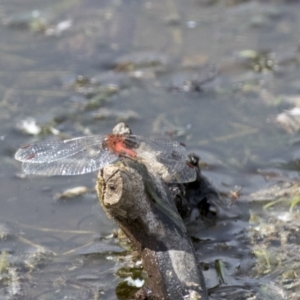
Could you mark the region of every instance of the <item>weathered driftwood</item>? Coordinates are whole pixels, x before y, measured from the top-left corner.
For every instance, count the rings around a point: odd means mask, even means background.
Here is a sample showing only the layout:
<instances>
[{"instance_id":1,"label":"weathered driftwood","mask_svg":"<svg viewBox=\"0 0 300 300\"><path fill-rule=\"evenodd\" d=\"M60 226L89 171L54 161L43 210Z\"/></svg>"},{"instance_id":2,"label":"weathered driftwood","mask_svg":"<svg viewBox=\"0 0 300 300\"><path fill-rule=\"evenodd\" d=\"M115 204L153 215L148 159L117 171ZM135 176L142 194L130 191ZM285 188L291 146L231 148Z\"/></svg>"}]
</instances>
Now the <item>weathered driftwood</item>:
<instances>
[{"instance_id":1,"label":"weathered driftwood","mask_svg":"<svg viewBox=\"0 0 300 300\"><path fill-rule=\"evenodd\" d=\"M148 275L146 286L151 292L149 299L183 299L187 300L208 299L206 288L202 273L197 264L194 249L181 218L168 192L168 188L159 180L149 175L146 168L138 163L127 159L122 162L105 167L99 174L96 187L101 204L109 217L114 219L132 242L141 255L144 268Z\"/></svg>"}]
</instances>

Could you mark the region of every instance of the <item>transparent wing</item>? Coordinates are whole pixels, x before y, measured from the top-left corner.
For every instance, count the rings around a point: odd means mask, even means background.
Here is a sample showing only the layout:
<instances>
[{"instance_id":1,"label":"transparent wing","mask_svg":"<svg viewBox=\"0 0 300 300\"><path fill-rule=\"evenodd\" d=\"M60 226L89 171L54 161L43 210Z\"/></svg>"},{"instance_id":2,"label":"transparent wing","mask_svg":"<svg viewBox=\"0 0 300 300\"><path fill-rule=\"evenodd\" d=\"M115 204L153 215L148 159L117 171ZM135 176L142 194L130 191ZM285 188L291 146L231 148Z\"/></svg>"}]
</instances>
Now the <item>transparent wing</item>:
<instances>
[{"instance_id":1,"label":"transparent wing","mask_svg":"<svg viewBox=\"0 0 300 300\"><path fill-rule=\"evenodd\" d=\"M137 156L147 167L149 171L160 175L164 181L172 183L178 183L191 182L196 180L196 170L188 164L189 159L186 150L185 146L175 141L171 141L147 138L141 136L131 135L125 138L125 143L136 152Z\"/></svg>"},{"instance_id":2,"label":"transparent wing","mask_svg":"<svg viewBox=\"0 0 300 300\"><path fill-rule=\"evenodd\" d=\"M92 172L98 170L102 168L106 165L115 161L118 159L118 155L105 150L99 147L99 146L90 146L85 148L78 151L72 155L54 161L37 163L27 162L23 162L22 166L23 170L26 174L30 174L51 176L56 175L78 175L87 173Z\"/></svg>"},{"instance_id":3,"label":"transparent wing","mask_svg":"<svg viewBox=\"0 0 300 300\"><path fill-rule=\"evenodd\" d=\"M146 152L150 154L163 153L171 159L181 160L179 159L185 160L187 157L186 147L182 144L175 141L171 141L162 139L155 139L149 138L142 136L132 135L128 135L130 136L125 136L125 141L129 141L129 146L133 147L134 150L139 154Z\"/></svg>"},{"instance_id":4,"label":"transparent wing","mask_svg":"<svg viewBox=\"0 0 300 300\"><path fill-rule=\"evenodd\" d=\"M100 151L104 137L95 135L97 136L91 136L75 138L67 140L61 141L54 141L44 142L33 144L25 145L18 150L15 155L16 160L28 163L48 163L72 156L79 152L84 151L90 152L88 150L89 148L91 152L96 151L96 156L98 151Z\"/></svg>"},{"instance_id":5,"label":"transparent wing","mask_svg":"<svg viewBox=\"0 0 300 300\"><path fill-rule=\"evenodd\" d=\"M163 168L159 168L158 170L162 171L158 171L165 182L172 183L183 183L192 182L196 180L197 175L196 171L194 167L189 165L186 163L178 162L174 163L174 161L164 161L163 159L159 161L163 164ZM151 170L152 168L154 172L158 169L153 167L152 163L148 168Z\"/></svg>"}]
</instances>

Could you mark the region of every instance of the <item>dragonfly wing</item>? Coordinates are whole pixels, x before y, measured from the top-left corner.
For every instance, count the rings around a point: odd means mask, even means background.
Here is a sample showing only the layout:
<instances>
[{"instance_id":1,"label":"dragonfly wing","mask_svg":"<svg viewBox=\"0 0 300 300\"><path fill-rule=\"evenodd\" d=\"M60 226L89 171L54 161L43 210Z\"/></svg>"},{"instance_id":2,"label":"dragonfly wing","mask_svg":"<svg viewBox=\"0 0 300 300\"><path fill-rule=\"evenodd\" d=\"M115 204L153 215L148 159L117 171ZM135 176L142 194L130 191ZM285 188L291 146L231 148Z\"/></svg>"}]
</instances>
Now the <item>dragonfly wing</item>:
<instances>
[{"instance_id":1,"label":"dragonfly wing","mask_svg":"<svg viewBox=\"0 0 300 300\"><path fill-rule=\"evenodd\" d=\"M189 160L185 146L175 141L170 141L147 138L140 136L132 135L125 138L129 145L136 153L138 158L144 163L151 172L159 174L163 179L165 181L171 183L178 183L191 182L196 180L196 169L187 164Z\"/></svg>"},{"instance_id":2,"label":"dragonfly wing","mask_svg":"<svg viewBox=\"0 0 300 300\"><path fill-rule=\"evenodd\" d=\"M100 148L98 146L92 151L94 147L89 147L78 152L70 156L54 161L38 163L23 162L22 166L23 170L26 174L30 174L50 176L57 175L78 175L92 172L98 170L102 168L108 164L113 162L118 159L118 155L115 154Z\"/></svg>"},{"instance_id":3,"label":"dragonfly wing","mask_svg":"<svg viewBox=\"0 0 300 300\"><path fill-rule=\"evenodd\" d=\"M15 159L23 162L30 163L48 163L59 160L64 158L69 157L85 149L96 146L101 149L104 138L103 136L88 136L86 137L82 137L61 141L54 141L44 142L33 144L25 145L18 150L15 155Z\"/></svg>"},{"instance_id":4,"label":"dragonfly wing","mask_svg":"<svg viewBox=\"0 0 300 300\"><path fill-rule=\"evenodd\" d=\"M197 174L195 168L187 164L188 163L169 161L171 160L158 159L158 161L162 163L163 167L161 176L165 182L172 183L185 183L195 181L196 179Z\"/></svg>"},{"instance_id":5,"label":"dragonfly wing","mask_svg":"<svg viewBox=\"0 0 300 300\"><path fill-rule=\"evenodd\" d=\"M131 146L137 153L142 155L143 153L151 155L153 154L155 155L160 153L164 153L164 157L168 156L171 160L185 160L187 157L186 147L183 145L175 141L171 141L160 139L156 139L148 138L141 136L134 135L130 135L125 137L125 141L129 141L129 146Z\"/></svg>"},{"instance_id":6,"label":"dragonfly wing","mask_svg":"<svg viewBox=\"0 0 300 300\"><path fill-rule=\"evenodd\" d=\"M168 160L160 158L160 159L156 158L158 162L153 162L151 163L147 160L141 160L147 167L150 172L158 174L165 182L172 183L185 183L195 181L197 174L195 168L185 163L172 160Z\"/></svg>"}]
</instances>

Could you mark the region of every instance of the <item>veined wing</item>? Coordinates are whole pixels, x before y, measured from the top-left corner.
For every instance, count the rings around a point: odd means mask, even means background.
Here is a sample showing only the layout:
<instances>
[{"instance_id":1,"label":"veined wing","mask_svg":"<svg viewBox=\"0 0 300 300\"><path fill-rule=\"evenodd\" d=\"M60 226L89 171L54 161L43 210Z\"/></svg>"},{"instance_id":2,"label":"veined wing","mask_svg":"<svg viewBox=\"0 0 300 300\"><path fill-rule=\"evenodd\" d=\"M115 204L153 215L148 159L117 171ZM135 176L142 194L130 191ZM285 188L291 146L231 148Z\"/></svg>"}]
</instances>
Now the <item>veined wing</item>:
<instances>
[{"instance_id":1,"label":"veined wing","mask_svg":"<svg viewBox=\"0 0 300 300\"><path fill-rule=\"evenodd\" d=\"M25 145L18 150L15 155L16 160L28 163L48 163L72 156L79 152L86 151L91 157L96 150L95 156L99 152L101 152L102 143L105 137L96 135L96 136L79 137L62 141L51 141Z\"/></svg>"},{"instance_id":2,"label":"veined wing","mask_svg":"<svg viewBox=\"0 0 300 300\"><path fill-rule=\"evenodd\" d=\"M175 141L171 141L147 138L142 136L131 135L125 138L125 143L136 152L138 158L146 165L150 172L159 174L166 182L175 183L191 182L196 180L196 170L188 164L189 159L186 150L185 146Z\"/></svg>"},{"instance_id":3,"label":"veined wing","mask_svg":"<svg viewBox=\"0 0 300 300\"><path fill-rule=\"evenodd\" d=\"M118 159L118 155L108 151L101 148L97 145L98 146L90 146L80 150L69 156L61 158L61 159L48 162L35 163L29 162L23 162L22 166L23 170L26 174L30 174L51 176L56 175L78 175L87 173L92 172L98 170L102 168L108 164L113 162Z\"/></svg>"},{"instance_id":4,"label":"veined wing","mask_svg":"<svg viewBox=\"0 0 300 300\"><path fill-rule=\"evenodd\" d=\"M134 150L139 154L143 153L143 152L151 154L160 153L164 153L173 159L179 160L180 159L185 160L187 156L186 147L182 144L175 141L171 141L162 139L154 139L142 136L134 135L123 136L125 137L125 143L128 142L128 146Z\"/></svg>"},{"instance_id":5,"label":"veined wing","mask_svg":"<svg viewBox=\"0 0 300 300\"><path fill-rule=\"evenodd\" d=\"M197 175L195 167L192 166L187 163L179 162L175 162L170 160L160 159L161 160L157 160L162 164L163 167L158 166L158 169L155 165L151 164L147 164L149 170L154 172L158 172L165 182L172 183L183 183L192 182L196 180Z\"/></svg>"}]
</instances>

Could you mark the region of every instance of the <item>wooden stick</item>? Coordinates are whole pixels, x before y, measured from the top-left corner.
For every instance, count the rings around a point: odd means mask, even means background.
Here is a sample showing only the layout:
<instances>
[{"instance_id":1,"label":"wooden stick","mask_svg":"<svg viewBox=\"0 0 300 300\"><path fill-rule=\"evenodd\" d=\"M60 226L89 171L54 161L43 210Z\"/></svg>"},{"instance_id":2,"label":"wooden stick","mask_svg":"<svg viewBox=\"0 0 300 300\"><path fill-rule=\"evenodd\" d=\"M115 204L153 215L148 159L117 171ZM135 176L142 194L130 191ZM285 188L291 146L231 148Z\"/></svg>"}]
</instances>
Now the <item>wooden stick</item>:
<instances>
[{"instance_id":1,"label":"wooden stick","mask_svg":"<svg viewBox=\"0 0 300 300\"><path fill-rule=\"evenodd\" d=\"M180 299L191 300L201 299L208 300L204 279L196 258L193 246L187 234L185 227L165 184L158 179L149 174L144 165L127 159L113 165L109 165L99 172L96 188L101 205L110 218L114 219L134 245L140 254L142 259L144 268L149 276L145 284L151 292L151 299L168 300Z\"/></svg>"}]
</instances>

